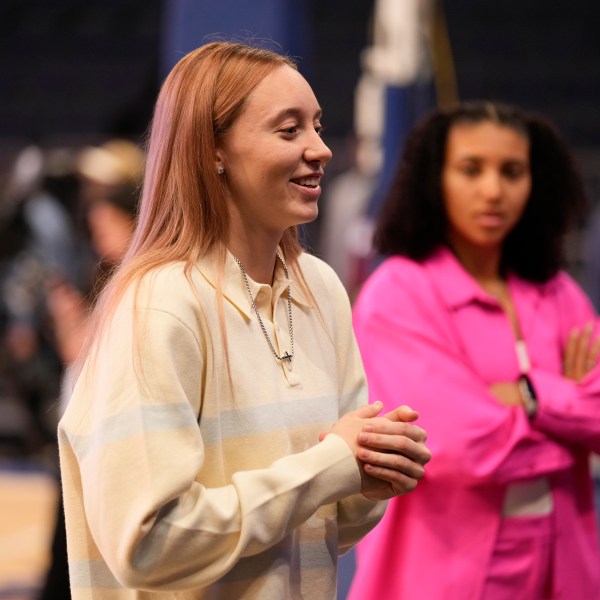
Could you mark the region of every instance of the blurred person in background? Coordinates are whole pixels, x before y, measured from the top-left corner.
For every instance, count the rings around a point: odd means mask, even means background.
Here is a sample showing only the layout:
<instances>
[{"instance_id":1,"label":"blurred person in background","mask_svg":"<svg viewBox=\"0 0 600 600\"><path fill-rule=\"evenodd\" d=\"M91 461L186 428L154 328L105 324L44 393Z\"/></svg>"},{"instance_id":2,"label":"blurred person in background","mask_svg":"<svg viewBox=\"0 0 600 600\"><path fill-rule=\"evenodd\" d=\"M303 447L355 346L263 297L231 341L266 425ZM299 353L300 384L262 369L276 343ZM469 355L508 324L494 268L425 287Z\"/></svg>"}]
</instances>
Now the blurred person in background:
<instances>
[{"instance_id":1,"label":"blurred person in background","mask_svg":"<svg viewBox=\"0 0 600 600\"><path fill-rule=\"evenodd\" d=\"M378 418L382 405L366 406L366 382L351 326L350 306L343 285L328 266L300 249L296 226L316 218L321 176L332 154L321 138L321 110L311 89L291 60L272 51L217 41L183 56L167 77L156 102L137 226L129 249L98 300L86 344L73 372L74 386L58 428L72 596L78 598L335 598L337 554L348 549L379 521L387 498L413 490L429 457L423 430L411 423L418 415L405 406Z\"/></svg>"},{"instance_id":2,"label":"blurred person in background","mask_svg":"<svg viewBox=\"0 0 600 600\"><path fill-rule=\"evenodd\" d=\"M412 130L375 230L375 249L388 257L367 280L355 304L354 323L369 382L371 397L393 407L410 399L427 431L433 458L418 489L409 496L393 499L381 524L358 545L358 566L350 596L351 600L413 598L428 600L538 600L554 598L600 598L599 550L589 464L590 452L600 451L600 376L597 320L591 303L564 268L563 239L568 227L576 224L585 203L583 184L566 144L548 121L515 108L478 101L435 112Z\"/></svg>"},{"instance_id":3,"label":"blurred person in background","mask_svg":"<svg viewBox=\"0 0 600 600\"><path fill-rule=\"evenodd\" d=\"M87 278L92 284L87 290L77 286L65 279L54 279L47 287L47 310L51 320L55 344L63 365L68 366L74 362L81 350L87 331L88 319L94 301L110 271L116 267L127 250L134 230L145 159L143 150L133 142L123 139L113 139L99 146L85 148L78 154L76 168L80 183L79 203L89 237L89 243L95 259L89 263L90 271ZM60 496L51 551L51 562L38 600L70 600L64 509Z\"/></svg>"},{"instance_id":4,"label":"blurred person in background","mask_svg":"<svg viewBox=\"0 0 600 600\"><path fill-rule=\"evenodd\" d=\"M320 252L324 260L333 268L353 299L360 282L365 280L355 267L357 263L356 255L368 254L370 247L369 236L364 236L364 222L363 217L376 184L379 165L373 158L376 154L373 144L367 139L356 138L348 141L353 159L351 167L328 182L323 197L325 212L321 225ZM363 246L368 246L363 251Z\"/></svg>"},{"instance_id":5,"label":"blurred person in background","mask_svg":"<svg viewBox=\"0 0 600 600\"><path fill-rule=\"evenodd\" d=\"M90 289L81 289L65 280L56 280L48 291L48 307L52 320L56 342L64 364L69 365L76 359L85 336L87 317L91 306L110 272L117 266L126 251L133 232L145 160L144 152L136 143L123 139L113 139L99 146L86 148L78 156L77 167L80 183L80 209L84 216L91 249L94 257L88 277L90 281Z\"/></svg>"},{"instance_id":6,"label":"blurred person in background","mask_svg":"<svg viewBox=\"0 0 600 600\"><path fill-rule=\"evenodd\" d=\"M59 149L45 149L32 145L23 149L17 156L5 187L0 205L0 397L4 418L0 428L0 436L6 451L30 457L43 451L55 441L56 414L50 409L58 398L62 368L55 345L45 299L46 284L55 279L77 281L81 272L81 253L74 209L74 200L77 195L77 182L73 170L73 157L71 151ZM21 415L20 419L12 420L9 415Z\"/></svg>"}]
</instances>

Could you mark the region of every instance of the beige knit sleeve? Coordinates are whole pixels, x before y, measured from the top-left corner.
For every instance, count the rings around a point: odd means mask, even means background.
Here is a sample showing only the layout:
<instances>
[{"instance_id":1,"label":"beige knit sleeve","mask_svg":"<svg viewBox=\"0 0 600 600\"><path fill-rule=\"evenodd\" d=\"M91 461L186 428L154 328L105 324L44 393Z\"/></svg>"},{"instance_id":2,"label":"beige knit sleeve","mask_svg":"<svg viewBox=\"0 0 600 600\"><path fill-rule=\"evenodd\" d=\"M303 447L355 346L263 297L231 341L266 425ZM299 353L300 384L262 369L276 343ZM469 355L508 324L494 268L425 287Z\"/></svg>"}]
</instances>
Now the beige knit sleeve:
<instances>
[{"instance_id":1,"label":"beige knit sleeve","mask_svg":"<svg viewBox=\"0 0 600 600\"><path fill-rule=\"evenodd\" d=\"M80 496L86 531L70 531L70 535L86 539L87 553L92 542L115 578L124 586L149 590L180 590L204 586L224 576L243 558L272 547L314 514L319 507L359 492L360 478L356 462L346 443L334 434L310 449L279 459L268 468L236 472L227 486L207 487L199 477L205 461L205 448L197 420L199 407L210 399L201 397L203 370L202 346L192 327L177 316L161 310L146 309L142 317L143 344L135 346L127 309L121 311L92 365L81 374L61 425L61 451L68 509L75 506Z\"/></svg>"}]
</instances>

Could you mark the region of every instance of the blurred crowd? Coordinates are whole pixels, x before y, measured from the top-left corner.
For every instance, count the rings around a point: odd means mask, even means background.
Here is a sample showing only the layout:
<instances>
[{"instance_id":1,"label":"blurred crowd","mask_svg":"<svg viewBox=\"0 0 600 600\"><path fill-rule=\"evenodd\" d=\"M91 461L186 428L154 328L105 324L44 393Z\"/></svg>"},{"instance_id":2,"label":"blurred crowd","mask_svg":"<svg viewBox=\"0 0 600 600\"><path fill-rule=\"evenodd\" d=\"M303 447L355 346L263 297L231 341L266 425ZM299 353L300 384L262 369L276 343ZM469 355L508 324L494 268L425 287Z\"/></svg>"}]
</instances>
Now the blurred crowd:
<instances>
[{"instance_id":1,"label":"blurred crowd","mask_svg":"<svg viewBox=\"0 0 600 600\"><path fill-rule=\"evenodd\" d=\"M26 146L15 157L0 194L0 413L0 455L7 459L37 457L55 461L56 427L60 413L60 388L64 371L77 354L85 332L86 316L103 281L125 250L132 232L144 164L144 151L134 142L124 139L111 139L100 145L73 149Z\"/></svg>"}]
</instances>

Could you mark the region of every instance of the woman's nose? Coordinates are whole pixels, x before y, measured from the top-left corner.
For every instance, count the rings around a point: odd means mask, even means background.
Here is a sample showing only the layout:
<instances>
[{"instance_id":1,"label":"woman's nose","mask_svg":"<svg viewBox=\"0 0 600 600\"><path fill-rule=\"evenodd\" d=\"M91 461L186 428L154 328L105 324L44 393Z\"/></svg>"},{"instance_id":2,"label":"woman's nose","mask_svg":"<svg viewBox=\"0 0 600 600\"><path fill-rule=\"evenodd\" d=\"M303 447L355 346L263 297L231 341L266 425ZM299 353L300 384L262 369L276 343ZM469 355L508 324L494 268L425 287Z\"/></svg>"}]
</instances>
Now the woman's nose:
<instances>
[{"instance_id":1,"label":"woman's nose","mask_svg":"<svg viewBox=\"0 0 600 600\"><path fill-rule=\"evenodd\" d=\"M322 166L326 165L332 157L332 152L317 132L314 132L308 145L305 151L305 159L308 162L317 162Z\"/></svg>"},{"instance_id":2,"label":"woman's nose","mask_svg":"<svg viewBox=\"0 0 600 600\"><path fill-rule=\"evenodd\" d=\"M493 172L488 172L482 177L480 181L482 192L486 199L497 200L500 198L502 190L502 182L500 174Z\"/></svg>"}]
</instances>

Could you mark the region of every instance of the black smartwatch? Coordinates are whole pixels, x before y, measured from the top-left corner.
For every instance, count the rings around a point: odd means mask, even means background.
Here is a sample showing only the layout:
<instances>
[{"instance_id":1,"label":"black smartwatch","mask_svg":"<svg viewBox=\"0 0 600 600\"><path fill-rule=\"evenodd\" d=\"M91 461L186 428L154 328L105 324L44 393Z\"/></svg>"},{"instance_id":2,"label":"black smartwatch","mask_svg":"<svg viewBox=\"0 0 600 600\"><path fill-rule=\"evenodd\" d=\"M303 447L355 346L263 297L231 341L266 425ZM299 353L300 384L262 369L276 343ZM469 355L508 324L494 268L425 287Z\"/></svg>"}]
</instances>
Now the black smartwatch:
<instances>
[{"instance_id":1,"label":"black smartwatch","mask_svg":"<svg viewBox=\"0 0 600 600\"><path fill-rule=\"evenodd\" d=\"M523 402L524 409L529 419L534 418L537 412L538 404L536 393L531 381L529 377L525 374L524 374L519 378L518 383Z\"/></svg>"}]
</instances>

